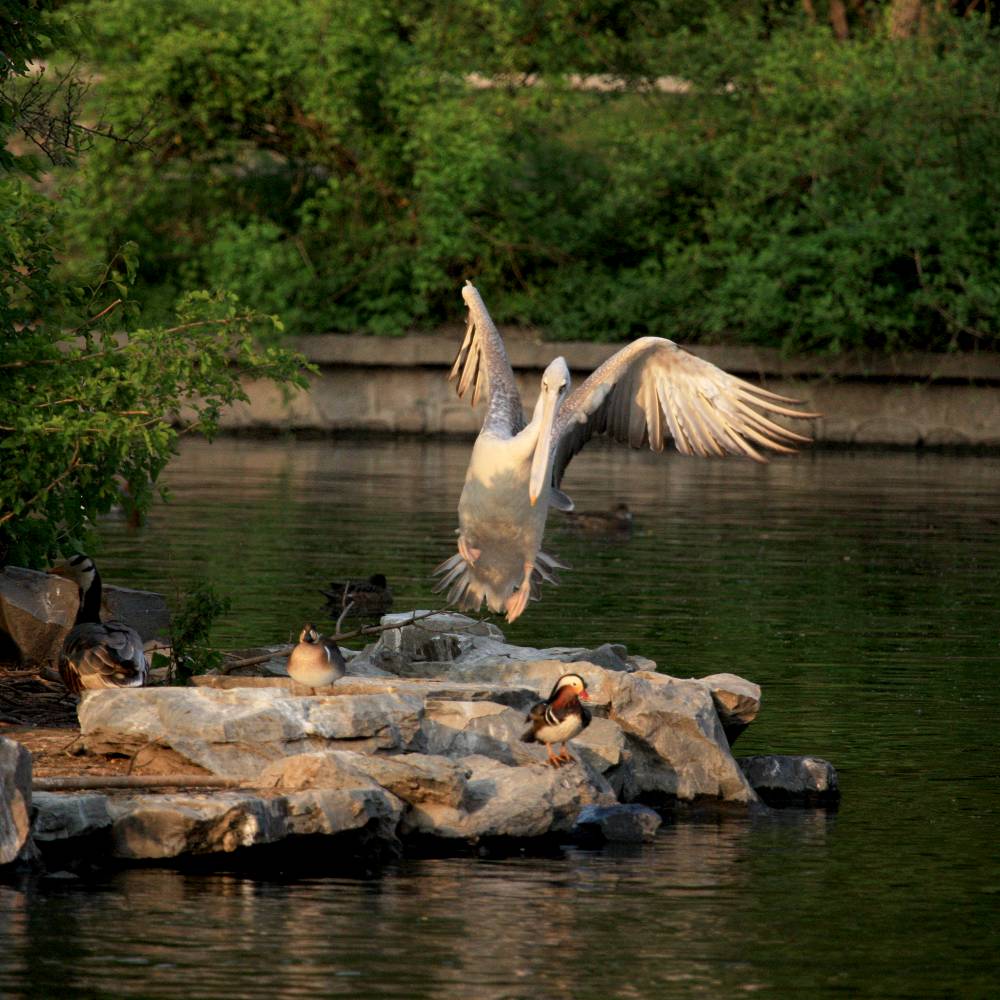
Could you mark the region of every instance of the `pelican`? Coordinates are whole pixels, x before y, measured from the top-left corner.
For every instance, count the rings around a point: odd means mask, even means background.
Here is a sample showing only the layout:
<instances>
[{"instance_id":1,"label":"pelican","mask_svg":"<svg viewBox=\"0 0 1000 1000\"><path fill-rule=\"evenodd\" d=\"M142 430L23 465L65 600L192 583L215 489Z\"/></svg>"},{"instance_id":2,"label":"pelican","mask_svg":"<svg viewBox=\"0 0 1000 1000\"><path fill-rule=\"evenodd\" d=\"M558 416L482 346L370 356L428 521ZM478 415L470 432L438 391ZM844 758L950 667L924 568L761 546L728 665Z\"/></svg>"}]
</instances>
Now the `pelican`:
<instances>
[{"instance_id":1,"label":"pelican","mask_svg":"<svg viewBox=\"0 0 1000 1000\"><path fill-rule=\"evenodd\" d=\"M473 407L482 396L487 404L483 426L474 446L458 507L457 553L437 566L437 592L447 591L447 600L463 610L478 610L485 600L490 610L514 622L526 609L529 599L539 600L541 582L558 583L556 570L566 568L541 548L549 507L572 512L573 502L559 487L569 462L594 435L605 434L632 447L662 451L668 437L683 455L718 456L734 454L765 462L761 449L786 454L811 439L774 423L769 414L809 420L820 415L795 408L800 402L750 384L689 353L670 340L645 336L625 346L596 369L581 385L570 392L570 373L565 359L559 356L546 367L532 418L527 423L503 342L476 288L468 281L461 292L469 311L466 333L450 374L462 399L470 392Z\"/></svg>"}]
</instances>

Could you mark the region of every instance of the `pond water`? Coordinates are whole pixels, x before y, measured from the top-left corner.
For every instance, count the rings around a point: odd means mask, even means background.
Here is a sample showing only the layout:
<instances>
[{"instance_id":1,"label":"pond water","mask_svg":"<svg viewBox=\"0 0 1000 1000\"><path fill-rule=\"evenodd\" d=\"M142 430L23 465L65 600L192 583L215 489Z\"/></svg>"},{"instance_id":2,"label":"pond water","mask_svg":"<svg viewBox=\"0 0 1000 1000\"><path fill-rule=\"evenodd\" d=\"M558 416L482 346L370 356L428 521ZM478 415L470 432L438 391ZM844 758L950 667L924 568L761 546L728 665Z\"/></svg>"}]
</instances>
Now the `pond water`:
<instances>
[{"instance_id":1,"label":"pond water","mask_svg":"<svg viewBox=\"0 0 1000 1000\"><path fill-rule=\"evenodd\" d=\"M0 889L0 996L274 997L279 996L566 998L728 996L744 993L778 997L990 997L1000 984L1000 769L994 748L1000 709L1000 458L935 454L818 451L768 464L700 461L592 446L574 461L564 485L581 509L606 509L622 499L636 512L630 540L580 538L553 512L546 547L574 568L506 633L512 642L542 646L622 642L679 677L731 670L763 685L763 711L735 752L811 753L831 759L840 772L844 800L838 813L798 810L667 823L650 847L593 851L568 848L553 857L406 858L372 872L197 873L145 868L83 880L53 878ZM166 474L173 495L138 532L113 519L103 523L100 561L106 580L163 591L172 602L201 578L232 596L233 608L214 633L224 647L286 640L321 609L320 589L333 579L384 572L394 588L397 610L438 606L427 572L453 549L457 503L469 442L230 440L189 444Z\"/></svg>"}]
</instances>

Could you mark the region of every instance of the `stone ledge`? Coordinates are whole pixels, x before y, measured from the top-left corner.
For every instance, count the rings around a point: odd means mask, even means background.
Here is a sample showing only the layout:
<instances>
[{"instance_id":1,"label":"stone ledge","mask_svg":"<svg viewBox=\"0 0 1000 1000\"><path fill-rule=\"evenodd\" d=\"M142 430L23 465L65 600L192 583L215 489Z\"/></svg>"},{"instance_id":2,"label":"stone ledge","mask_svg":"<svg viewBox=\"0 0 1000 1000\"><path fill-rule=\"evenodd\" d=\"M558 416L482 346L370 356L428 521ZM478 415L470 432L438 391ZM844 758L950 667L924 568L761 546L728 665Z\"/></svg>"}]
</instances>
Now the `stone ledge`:
<instances>
[{"instance_id":1,"label":"stone ledge","mask_svg":"<svg viewBox=\"0 0 1000 1000\"><path fill-rule=\"evenodd\" d=\"M691 352L753 382L764 382L769 389L804 401L807 407L824 415L811 428L817 442L856 445L1000 447L1000 355L984 354L817 357L783 358L778 351L762 348L682 345ZM276 431L390 433L474 436L480 428L483 411L459 399L447 375L461 340L462 330L453 335L382 338L327 334L300 338L296 345L320 367L305 389L286 398L270 383L245 382L248 399L224 411L221 427L227 431ZM537 394L539 371L558 354L565 356L576 381L585 377L622 345L569 342L542 343L521 331L505 331L507 347L522 397L529 411Z\"/></svg>"},{"instance_id":2,"label":"stone ledge","mask_svg":"<svg viewBox=\"0 0 1000 1000\"><path fill-rule=\"evenodd\" d=\"M760 376L827 378L846 380L951 380L1000 384L1000 354L983 352L945 354L910 352L890 355L856 352L835 356L815 355L785 356L778 349L738 345L681 344L684 349L733 373ZM464 332L458 327L435 334L413 334L397 338L342 334L314 334L296 338L294 347L319 366L408 367L451 368ZM624 344L569 341L542 341L535 331L504 328L505 345L513 368L542 371L555 356L564 356L572 370L592 370L621 348Z\"/></svg>"}]
</instances>

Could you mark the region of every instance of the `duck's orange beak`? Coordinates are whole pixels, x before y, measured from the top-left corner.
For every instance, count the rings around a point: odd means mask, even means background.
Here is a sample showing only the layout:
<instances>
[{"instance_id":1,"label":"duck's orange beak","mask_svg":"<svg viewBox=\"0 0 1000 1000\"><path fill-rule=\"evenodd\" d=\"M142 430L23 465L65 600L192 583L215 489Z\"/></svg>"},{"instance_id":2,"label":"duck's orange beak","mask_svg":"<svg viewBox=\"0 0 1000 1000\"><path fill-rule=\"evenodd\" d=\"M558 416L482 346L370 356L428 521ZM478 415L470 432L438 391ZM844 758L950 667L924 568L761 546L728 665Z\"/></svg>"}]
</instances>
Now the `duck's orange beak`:
<instances>
[{"instance_id":1,"label":"duck's orange beak","mask_svg":"<svg viewBox=\"0 0 1000 1000\"><path fill-rule=\"evenodd\" d=\"M590 696L586 690L583 690L578 696L580 700L584 700L588 701L591 700Z\"/></svg>"}]
</instances>

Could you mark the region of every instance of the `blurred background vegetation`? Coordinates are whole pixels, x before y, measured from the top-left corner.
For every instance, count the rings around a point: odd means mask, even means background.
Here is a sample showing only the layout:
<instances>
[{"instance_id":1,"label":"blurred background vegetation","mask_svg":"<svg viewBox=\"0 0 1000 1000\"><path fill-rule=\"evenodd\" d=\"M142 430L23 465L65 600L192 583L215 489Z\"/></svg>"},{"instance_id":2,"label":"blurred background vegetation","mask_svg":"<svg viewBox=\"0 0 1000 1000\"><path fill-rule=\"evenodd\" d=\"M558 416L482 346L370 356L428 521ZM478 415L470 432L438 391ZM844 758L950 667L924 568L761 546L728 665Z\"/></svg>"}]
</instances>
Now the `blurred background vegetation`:
<instances>
[{"instance_id":1,"label":"blurred background vegetation","mask_svg":"<svg viewBox=\"0 0 1000 1000\"><path fill-rule=\"evenodd\" d=\"M77 120L118 141L84 134L85 156L67 157L43 179L58 205L60 259L74 278L131 242L140 250L136 284L148 317L168 317L180 295L193 288L227 288L255 310L280 315L289 333L348 331L394 334L456 321L462 309L455 290L467 276L480 283L500 321L540 327L550 338L623 339L650 333L682 340L749 342L802 351L995 348L1000 308L1000 55L997 6L986 0L759 0L736 4L699 0L465 0L453 2L350 0L75 0L4 1L5 8L53 9L49 34L31 55L46 60L48 86L78 58L71 76L91 84L78 100Z\"/></svg>"},{"instance_id":2,"label":"blurred background vegetation","mask_svg":"<svg viewBox=\"0 0 1000 1000\"><path fill-rule=\"evenodd\" d=\"M466 277L476 278L500 321L536 326L553 338L623 339L649 333L683 340L736 341L818 351L995 348L1000 300L1000 52L991 3L868 0L719 3L703 0L467 0L460 2L345 0L81 0L58 7L61 20L94 83L87 100L106 127L124 136L144 122L142 142L99 141L54 183L66 203L73 257L107 256L126 240L140 246L138 284L148 308L164 312L186 288L224 286L261 311L280 314L289 332L360 331L392 335L455 321L461 312L456 290Z\"/></svg>"}]
</instances>

